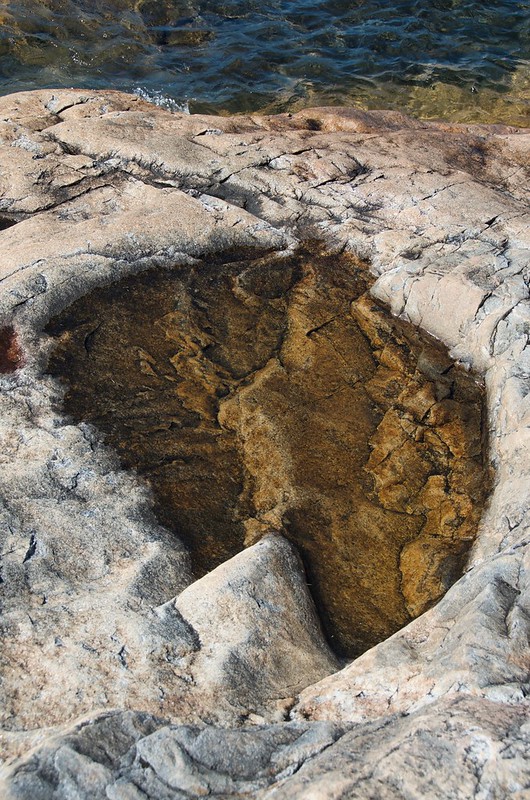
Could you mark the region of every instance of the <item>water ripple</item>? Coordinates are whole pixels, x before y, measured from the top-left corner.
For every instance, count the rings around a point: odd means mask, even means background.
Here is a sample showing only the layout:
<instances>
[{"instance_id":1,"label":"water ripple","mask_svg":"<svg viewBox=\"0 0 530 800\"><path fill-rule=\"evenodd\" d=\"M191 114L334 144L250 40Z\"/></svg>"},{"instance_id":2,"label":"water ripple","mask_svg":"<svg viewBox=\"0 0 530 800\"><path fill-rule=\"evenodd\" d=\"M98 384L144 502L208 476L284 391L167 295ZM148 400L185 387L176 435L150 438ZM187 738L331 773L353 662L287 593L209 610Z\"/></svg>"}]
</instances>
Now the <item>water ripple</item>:
<instances>
[{"instance_id":1,"label":"water ripple","mask_svg":"<svg viewBox=\"0 0 530 800\"><path fill-rule=\"evenodd\" d=\"M133 90L136 86L177 103L189 103L192 111L222 112L293 109L317 103L342 103L370 107L397 107L427 117L443 115L463 119L505 119L530 125L530 1L485 3L463 0L309 0L145 0L0 0L0 93L40 87L77 86Z\"/></svg>"}]
</instances>

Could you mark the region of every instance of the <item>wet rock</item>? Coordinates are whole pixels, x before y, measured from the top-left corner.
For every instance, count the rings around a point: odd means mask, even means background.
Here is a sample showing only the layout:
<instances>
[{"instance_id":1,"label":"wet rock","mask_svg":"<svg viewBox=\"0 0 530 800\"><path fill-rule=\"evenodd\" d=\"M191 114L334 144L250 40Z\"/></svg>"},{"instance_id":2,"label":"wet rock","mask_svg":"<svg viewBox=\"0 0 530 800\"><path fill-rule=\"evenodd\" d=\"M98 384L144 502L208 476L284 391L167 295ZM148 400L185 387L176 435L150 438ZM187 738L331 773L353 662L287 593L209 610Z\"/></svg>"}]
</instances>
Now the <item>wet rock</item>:
<instances>
[{"instance_id":1,"label":"wet rock","mask_svg":"<svg viewBox=\"0 0 530 800\"><path fill-rule=\"evenodd\" d=\"M476 531L488 485L481 387L475 378L456 366L435 341L387 315L366 293L370 281L366 266L352 257L326 254L314 243L293 255L278 258L241 253L238 259L206 259L191 268L160 274L149 273L88 295L54 319L45 328L56 340L48 368L68 385L64 408L76 419L94 423L119 453L123 464L147 477L156 495L158 518L190 547L195 576L203 575L270 530L282 531L299 548L330 644L340 654L352 657L385 638L437 601L460 575Z\"/></svg>"}]
</instances>

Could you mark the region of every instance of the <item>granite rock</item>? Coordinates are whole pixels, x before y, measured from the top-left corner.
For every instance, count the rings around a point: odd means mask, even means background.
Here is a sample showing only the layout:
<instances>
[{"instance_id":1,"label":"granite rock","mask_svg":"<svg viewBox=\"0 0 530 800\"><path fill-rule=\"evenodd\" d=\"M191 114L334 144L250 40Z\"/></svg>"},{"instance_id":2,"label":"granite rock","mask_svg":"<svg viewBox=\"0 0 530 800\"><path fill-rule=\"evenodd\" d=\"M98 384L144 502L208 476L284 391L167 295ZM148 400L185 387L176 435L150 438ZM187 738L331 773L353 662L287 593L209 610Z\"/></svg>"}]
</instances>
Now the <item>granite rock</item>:
<instances>
[{"instance_id":1,"label":"granite rock","mask_svg":"<svg viewBox=\"0 0 530 800\"><path fill-rule=\"evenodd\" d=\"M329 674L338 668L339 662L322 646L320 625L304 579L303 569L294 548L281 535L271 534L235 556L184 590L175 600L174 606L198 635L200 648L191 670L198 691L211 692L211 705L239 705L241 715L255 717L261 712L270 718L275 713L281 720L304 684ZM275 708L267 709L265 704L275 697Z\"/></svg>"},{"instance_id":2,"label":"granite rock","mask_svg":"<svg viewBox=\"0 0 530 800\"><path fill-rule=\"evenodd\" d=\"M4 794L20 798L114 797L118 798L226 796L294 797L314 798L525 797L530 792L528 725L530 595L528 563L530 443L529 415L530 356L528 186L530 134L512 128L421 123L396 114L321 108L277 117L213 118L173 114L119 93L43 91L0 98L0 359L2 670L2 741L5 758L26 754L4 767ZM194 264L205 255L251 248L286 254L307 238L321 239L330 252L345 250L369 261L374 278L372 295L446 344L454 357L486 380L489 447L494 483L465 574L433 608L352 663L315 684L315 658L328 671L335 669L314 619L294 614L292 628L313 654L292 683L294 708L283 707L281 723L276 701L285 699L285 685L264 675L258 721L219 701L226 687L235 692L222 648L234 645L240 659L249 636L226 640L201 617L201 597L187 605L194 592L187 551L153 516L151 496L139 476L125 472L96 429L65 417L62 406L63 388L45 372L52 344L44 329L49 320L91 290L137 272ZM238 570L244 609L251 600L243 584L255 567L251 551L224 570ZM251 741L239 772L220 758ZM273 769L260 766L283 746L296 749ZM207 666L208 641L218 662L215 671ZM241 705L248 709L248 683L242 683ZM121 708L116 717L100 716L101 709ZM62 727L84 716L71 735ZM283 604L293 613L296 591ZM76 737L94 738L85 750Z\"/></svg>"},{"instance_id":3,"label":"granite rock","mask_svg":"<svg viewBox=\"0 0 530 800\"><path fill-rule=\"evenodd\" d=\"M325 750L338 739L342 730L330 723L286 723L282 725L254 726L247 729L224 729L207 726L173 725L144 712L113 712L80 722L50 738L48 742L18 765L4 788L6 800L22 800L30 797L36 800L53 800L60 797L74 797L81 800L137 800L142 797L157 800L176 800L193 797L247 797L295 773L304 762Z\"/></svg>"}]
</instances>

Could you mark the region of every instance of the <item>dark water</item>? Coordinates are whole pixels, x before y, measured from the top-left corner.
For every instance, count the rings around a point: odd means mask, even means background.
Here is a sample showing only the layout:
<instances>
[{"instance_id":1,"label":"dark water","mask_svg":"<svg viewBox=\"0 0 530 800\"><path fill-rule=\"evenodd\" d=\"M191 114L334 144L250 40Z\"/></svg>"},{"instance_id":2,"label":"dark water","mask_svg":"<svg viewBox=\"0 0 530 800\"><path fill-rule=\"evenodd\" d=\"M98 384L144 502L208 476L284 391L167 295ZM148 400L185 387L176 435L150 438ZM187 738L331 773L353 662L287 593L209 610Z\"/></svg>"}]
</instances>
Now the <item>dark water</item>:
<instances>
[{"instance_id":1,"label":"dark water","mask_svg":"<svg viewBox=\"0 0 530 800\"><path fill-rule=\"evenodd\" d=\"M111 87L130 91L140 89L167 102L188 103L192 111L226 112L294 109L317 104L351 104L366 107L395 107L423 117L443 116L465 120L503 120L530 125L530 1L478 2L463 0L221 0L0 0L0 89L2 93L40 87Z\"/></svg>"}]
</instances>

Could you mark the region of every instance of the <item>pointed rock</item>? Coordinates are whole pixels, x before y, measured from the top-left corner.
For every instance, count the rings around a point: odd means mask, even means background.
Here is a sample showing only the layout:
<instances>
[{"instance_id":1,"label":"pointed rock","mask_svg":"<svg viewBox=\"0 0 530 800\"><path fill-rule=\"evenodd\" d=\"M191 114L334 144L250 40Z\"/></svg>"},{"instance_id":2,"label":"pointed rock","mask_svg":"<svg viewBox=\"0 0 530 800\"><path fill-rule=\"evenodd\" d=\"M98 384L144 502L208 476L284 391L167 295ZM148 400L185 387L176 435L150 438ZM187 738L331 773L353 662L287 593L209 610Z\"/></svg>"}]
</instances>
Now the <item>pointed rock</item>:
<instances>
[{"instance_id":1,"label":"pointed rock","mask_svg":"<svg viewBox=\"0 0 530 800\"><path fill-rule=\"evenodd\" d=\"M175 601L176 608L199 635L201 648L192 668L194 680L207 692L218 696L218 704L236 706L243 713L260 713L279 701L293 697L304 687L337 669L337 662L324 640L305 578L301 562L292 545L280 535L273 533L235 556L184 590ZM279 709L287 704L278 702Z\"/></svg>"}]
</instances>

